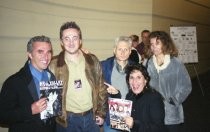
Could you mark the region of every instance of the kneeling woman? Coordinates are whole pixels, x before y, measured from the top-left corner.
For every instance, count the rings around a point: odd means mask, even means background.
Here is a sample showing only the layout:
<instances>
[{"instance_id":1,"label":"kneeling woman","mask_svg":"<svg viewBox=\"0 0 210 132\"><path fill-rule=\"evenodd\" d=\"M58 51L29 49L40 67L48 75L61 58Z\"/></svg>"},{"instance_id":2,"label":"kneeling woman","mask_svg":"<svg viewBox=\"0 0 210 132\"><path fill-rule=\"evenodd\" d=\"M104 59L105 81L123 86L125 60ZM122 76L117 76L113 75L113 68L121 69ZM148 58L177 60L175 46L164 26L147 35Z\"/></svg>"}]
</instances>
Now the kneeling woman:
<instances>
[{"instance_id":1,"label":"kneeling woman","mask_svg":"<svg viewBox=\"0 0 210 132\"><path fill-rule=\"evenodd\" d=\"M164 121L164 115L165 117L164 110L164 104L161 96L159 93L152 89L148 86L149 82L150 79L147 71L145 67L139 64L138 64L127 67L126 74L126 80L128 85L130 89L128 95L127 93L126 99L129 100L133 101L132 111L131 113L131 117L126 117L125 120L126 124L131 128L131 132L165 132Z\"/></svg>"}]
</instances>

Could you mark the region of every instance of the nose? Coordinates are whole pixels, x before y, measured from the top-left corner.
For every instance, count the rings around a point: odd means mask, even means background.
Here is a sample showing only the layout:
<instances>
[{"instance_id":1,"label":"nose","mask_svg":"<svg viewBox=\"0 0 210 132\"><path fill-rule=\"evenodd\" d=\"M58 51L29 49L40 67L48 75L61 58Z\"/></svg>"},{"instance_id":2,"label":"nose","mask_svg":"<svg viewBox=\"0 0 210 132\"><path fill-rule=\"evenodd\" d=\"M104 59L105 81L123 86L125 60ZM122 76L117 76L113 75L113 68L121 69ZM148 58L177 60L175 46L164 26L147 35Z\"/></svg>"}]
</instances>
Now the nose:
<instances>
[{"instance_id":1,"label":"nose","mask_svg":"<svg viewBox=\"0 0 210 132\"><path fill-rule=\"evenodd\" d=\"M67 41L71 43L75 41L73 40L75 39L71 38Z\"/></svg>"},{"instance_id":2,"label":"nose","mask_svg":"<svg viewBox=\"0 0 210 132\"><path fill-rule=\"evenodd\" d=\"M51 53L48 52L43 54L43 58L47 60L51 58Z\"/></svg>"},{"instance_id":3,"label":"nose","mask_svg":"<svg viewBox=\"0 0 210 132\"><path fill-rule=\"evenodd\" d=\"M138 80L139 79L134 79L133 82L135 84L137 84Z\"/></svg>"},{"instance_id":4,"label":"nose","mask_svg":"<svg viewBox=\"0 0 210 132\"><path fill-rule=\"evenodd\" d=\"M133 78L131 83L134 85L136 85L138 81L137 79Z\"/></svg>"},{"instance_id":5,"label":"nose","mask_svg":"<svg viewBox=\"0 0 210 132\"><path fill-rule=\"evenodd\" d=\"M126 50L121 50L121 55L124 55L126 52Z\"/></svg>"},{"instance_id":6,"label":"nose","mask_svg":"<svg viewBox=\"0 0 210 132\"><path fill-rule=\"evenodd\" d=\"M154 43L153 45L152 43L150 46L150 49L154 49L155 47Z\"/></svg>"}]
</instances>

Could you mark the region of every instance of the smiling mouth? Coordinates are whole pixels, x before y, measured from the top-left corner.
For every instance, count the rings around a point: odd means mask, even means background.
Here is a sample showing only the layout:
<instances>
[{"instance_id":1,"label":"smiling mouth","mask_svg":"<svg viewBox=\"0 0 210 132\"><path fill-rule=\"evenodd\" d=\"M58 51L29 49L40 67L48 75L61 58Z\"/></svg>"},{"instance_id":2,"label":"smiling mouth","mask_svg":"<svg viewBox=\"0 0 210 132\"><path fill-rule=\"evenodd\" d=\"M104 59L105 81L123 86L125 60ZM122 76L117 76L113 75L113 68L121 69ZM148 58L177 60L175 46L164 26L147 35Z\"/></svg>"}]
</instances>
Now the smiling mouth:
<instances>
[{"instance_id":1,"label":"smiling mouth","mask_svg":"<svg viewBox=\"0 0 210 132\"><path fill-rule=\"evenodd\" d=\"M49 62L47 61L41 61L41 63L46 64Z\"/></svg>"}]
</instances>

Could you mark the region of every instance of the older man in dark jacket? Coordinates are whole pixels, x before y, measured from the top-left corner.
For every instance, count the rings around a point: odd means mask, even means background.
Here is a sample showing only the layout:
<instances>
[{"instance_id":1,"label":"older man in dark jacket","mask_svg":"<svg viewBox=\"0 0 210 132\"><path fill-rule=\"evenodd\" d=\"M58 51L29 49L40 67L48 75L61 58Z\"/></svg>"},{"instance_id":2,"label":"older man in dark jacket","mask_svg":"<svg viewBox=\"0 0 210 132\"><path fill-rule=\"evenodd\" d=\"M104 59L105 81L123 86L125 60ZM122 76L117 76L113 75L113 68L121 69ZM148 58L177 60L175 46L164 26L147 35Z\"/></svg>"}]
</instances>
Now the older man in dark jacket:
<instances>
[{"instance_id":1,"label":"older man in dark jacket","mask_svg":"<svg viewBox=\"0 0 210 132\"><path fill-rule=\"evenodd\" d=\"M20 71L11 76L4 82L0 95L0 122L9 126L9 132L55 132L55 120L52 118L44 121L40 119L40 112L46 109L47 105L46 102L46 98L39 98L40 91L39 90L39 82L41 81L43 73L45 76L45 80L55 80L54 76L47 68L50 62L52 54L52 48L51 43L49 38L45 36L35 36L29 41L27 46L28 58L30 58L26 62L23 68L20 69Z\"/></svg>"}]
</instances>

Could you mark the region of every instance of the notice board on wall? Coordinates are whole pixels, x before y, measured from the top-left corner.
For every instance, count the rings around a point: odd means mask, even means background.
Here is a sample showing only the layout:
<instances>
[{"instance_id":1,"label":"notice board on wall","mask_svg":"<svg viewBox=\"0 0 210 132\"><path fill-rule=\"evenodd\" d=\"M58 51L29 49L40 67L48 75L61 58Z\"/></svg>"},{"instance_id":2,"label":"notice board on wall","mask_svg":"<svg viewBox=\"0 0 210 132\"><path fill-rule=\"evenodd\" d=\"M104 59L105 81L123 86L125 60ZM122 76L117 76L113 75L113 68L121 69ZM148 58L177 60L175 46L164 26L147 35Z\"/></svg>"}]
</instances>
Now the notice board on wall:
<instances>
[{"instance_id":1,"label":"notice board on wall","mask_svg":"<svg viewBox=\"0 0 210 132\"><path fill-rule=\"evenodd\" d=\"M175 44L178 50L179 54L178 53L178 58L184 63L197 63L198 61L198 57L197 42L196 27L194 26L171 26L170 29L170 33L171 37Z\"/></svg>"}]
</instances>

